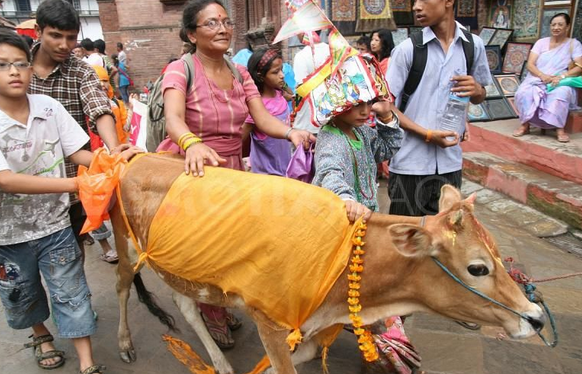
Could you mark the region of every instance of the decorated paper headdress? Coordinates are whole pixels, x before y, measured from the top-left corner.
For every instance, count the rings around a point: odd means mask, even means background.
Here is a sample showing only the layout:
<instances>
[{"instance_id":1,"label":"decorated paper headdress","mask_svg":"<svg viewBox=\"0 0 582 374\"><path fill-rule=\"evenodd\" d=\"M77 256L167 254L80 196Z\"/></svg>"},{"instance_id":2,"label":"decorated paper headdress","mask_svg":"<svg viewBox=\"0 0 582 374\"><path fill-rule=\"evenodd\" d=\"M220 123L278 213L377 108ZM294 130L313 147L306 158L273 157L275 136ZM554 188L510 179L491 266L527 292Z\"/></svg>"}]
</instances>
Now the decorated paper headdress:
<instances>
[{"instance_id":1,"label":"decorated paper headdress","mask_svg":"<svg viewBox=\"0 0 582 374\"><path fill-rule=\"evenodd\" d=\"M353 49L320 8L311 0L296 0L285 2L293 13L290 18L285 22L274 41L276 43L289 37L303 33L313 33L318 30L329 29L329 40L330 56L326 62L313 73L305 79L297 89L299 103L294 110L298 110L304 105L310 105L312 110L311 122L318 127L328 122L332 116L345 112L360 103L370 101L378 97L389 96L389 92L382 73L376 60L371 57L359 55L357 50Z\"/></svg>"}]
</instances>

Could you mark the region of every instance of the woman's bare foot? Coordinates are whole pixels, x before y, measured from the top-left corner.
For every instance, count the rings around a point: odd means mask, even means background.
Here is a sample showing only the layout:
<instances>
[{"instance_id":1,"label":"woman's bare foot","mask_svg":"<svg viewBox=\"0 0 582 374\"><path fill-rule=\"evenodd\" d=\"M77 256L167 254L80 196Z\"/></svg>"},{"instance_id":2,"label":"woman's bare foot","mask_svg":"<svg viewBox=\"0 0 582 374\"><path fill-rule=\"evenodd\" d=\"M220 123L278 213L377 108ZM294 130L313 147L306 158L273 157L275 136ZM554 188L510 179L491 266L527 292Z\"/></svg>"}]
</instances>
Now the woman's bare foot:
<instances>
[{"instance_id":1,"label":"woman's bare foot","mask_svg":"<svg viewBox=\"0 0 582 374\"><path fill-rule=\"evenodd\" d=\"M523 123L518 129L513 132L512 136L516 137L520 137L524 135L529 134L530 132L529 124L527 123Z\"/></svg>"}]
</instances>

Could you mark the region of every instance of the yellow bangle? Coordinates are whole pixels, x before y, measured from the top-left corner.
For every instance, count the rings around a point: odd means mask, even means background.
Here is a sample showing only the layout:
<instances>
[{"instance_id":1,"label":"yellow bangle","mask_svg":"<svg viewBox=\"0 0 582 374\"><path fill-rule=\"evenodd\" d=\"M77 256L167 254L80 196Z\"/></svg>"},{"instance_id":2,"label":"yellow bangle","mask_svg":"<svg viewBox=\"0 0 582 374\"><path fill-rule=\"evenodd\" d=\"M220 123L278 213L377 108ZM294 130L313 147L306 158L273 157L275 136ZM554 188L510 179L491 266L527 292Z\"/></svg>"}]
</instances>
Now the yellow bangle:
<instances>
[{"instance_id":1,"label":"yellow bangle","mask_svg":"<svg viewBox=\"0 0 582 374\"><path fill-rule=\"evenodd\" d=\"M191 132L189 132L182 134L179 138L177 143L181 149L183 145L187 139L193 138L197 137Z\"/></svg>"},{"instance_id":2,"label":"yellow bangle","mask_svg":"<svg viewBox=\"0 0 582 374\"><path fill-rule=\"evenodd\" d=\"M195 138L190 138L185 141L182 147L182 149L185 151L183 152L187 151L188 148L194 144L202 142L202 139L201 139L197 137L193 137Z\"/></svg>"},{"instance_id":3,"label":"yellow bangle","mask_svg":"<svg viewBox=\"0 0 582 374\"><path fill-rule=\"evenodd\" d=\"M426 139L425 137L425 142L428 143L431 141L432 136L432 132L431 130L427 130Z\"/></svg>"}]
</instances>

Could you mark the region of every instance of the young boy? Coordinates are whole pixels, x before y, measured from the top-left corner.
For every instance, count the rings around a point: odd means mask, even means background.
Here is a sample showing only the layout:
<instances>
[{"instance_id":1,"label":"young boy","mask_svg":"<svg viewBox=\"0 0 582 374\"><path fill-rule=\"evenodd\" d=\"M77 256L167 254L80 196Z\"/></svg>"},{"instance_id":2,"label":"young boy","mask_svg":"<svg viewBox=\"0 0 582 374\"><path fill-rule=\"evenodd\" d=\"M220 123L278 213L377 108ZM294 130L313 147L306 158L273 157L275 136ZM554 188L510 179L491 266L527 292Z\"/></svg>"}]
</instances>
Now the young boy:
<instances>
[{"instance_id":1,"label":"young boy","mask_svg":"<svg viewBox=\"0 0 582 374\"><path fill-rule=\"evenodd\" d=\"M47 297L40 278L41 273L47 285L54 319L60 337L72 338L79 360L81 374L103 374L104 367L94 364L90 338L96 327L90 300L91 296L83 270L82 254L72 231L68 213L70 192L78 192L78 187L75 178L66 178L64 158L68 157L75 164L90 165L92 153L81 149L90 139L79 125L57 101L47 96L26 94L32 75L30 51L22 38L9 30L0 30L0 151L0 214L3 223L0 229L0 294L9 326L16 329L33 328L33 341L24 346L34 348L37 363L43 369L53 369L64 365L64 353L55 349L52 336L44 324L50 313ZM130 157L136 150L124 151L124 157Z\"/></svg>"}]
</instances>

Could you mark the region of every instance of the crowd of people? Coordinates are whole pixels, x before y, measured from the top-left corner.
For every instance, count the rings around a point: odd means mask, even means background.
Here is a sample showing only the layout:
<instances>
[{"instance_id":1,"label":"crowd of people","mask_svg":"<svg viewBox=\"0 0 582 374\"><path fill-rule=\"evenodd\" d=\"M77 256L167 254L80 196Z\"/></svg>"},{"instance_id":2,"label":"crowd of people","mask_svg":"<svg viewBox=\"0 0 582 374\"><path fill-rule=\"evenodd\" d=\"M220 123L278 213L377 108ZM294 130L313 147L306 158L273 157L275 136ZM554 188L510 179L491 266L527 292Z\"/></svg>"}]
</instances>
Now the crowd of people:
<instances>
[{"instance_id":1,"label":"crowd of people","mask_svg":"<svg viewBox=\"0 0 582 374\"><path fill-rule=\"evenodd\" d=\"M301 151L315 147L313 184L329 190L344 200L349 221L378 212L378 166L390 159L389 180L390 214L420 216L437 214L441 187L445 184L461 187L462 152L459 141L467 138L466 128L459 131L440 130L438 121L452 92L477 104L485 100L485 87L492 82L482 39L466 32L454 18L453 1L431 0L413 3L418 22L424 27L420 36L426 52L426 66L414 92L408 92L408 79L417 48L410 38L395 47L391 32L382 28L358 39L355 46L360 53L345 60L342 79L325 81L324 97L315 97L316 86L298 98L294 92L311 79L330 56L329 46L318 32L298 37L311 42L296 54L291 68L275 45L253 51L249 46L234 57L235 65L225 56L231 45L235 25L219 0L190 0L183 11L182 27L183 55L164 69L162 88L167 137L157 149L183 155L185 174L203 178L205 166L219 166L244 171L244 142L250 142L250 169L256 173L285 176L294 149ZM38 365L45 370L63 366L66 356L53 345L53 337L44 323L52 314L59 337L73 339L82 374L103 374L104 366L94 363L90 337L96 330L96 315L91 306L91 294L84 275L84 236L80 234L85 216L77 195L76 165L89 165L94 149L103 146L127 159L143 151L128 144L128 124L131 117L130 70L122 42L117 44L117 53L108 57L104 40L77 40L81 22L72 4L63 0L44 0L37 9L38 41L31 45L13 32L0 30L0 212L3 222L0 233L0 295L10 328L33 330L32 341L25 346L33 348ZM536 42L528 62L529 75L515 95L522 125L513 136L528 134L530 127L557 128L558 141L569 141L563 130L568 109L575 103L575 90L563 85L549 92L547 85L558 86L561 80L581 74L582 45L569 37L570 17L560 13L551 20L552 37ZM242 323L227 309L198 304L210 334L221 348L235 345L231 332ZM107 240L112 234L104 225L91 234L102 246L101 260L114 263L118 256ZM193 70L187 75L185 59L191 59ZM371 80L351 79L363 71ZM466 45L473 49L470 64L465 53ZM40 276L48 289L48 298Z\"/></svg>"}]
</instances>

